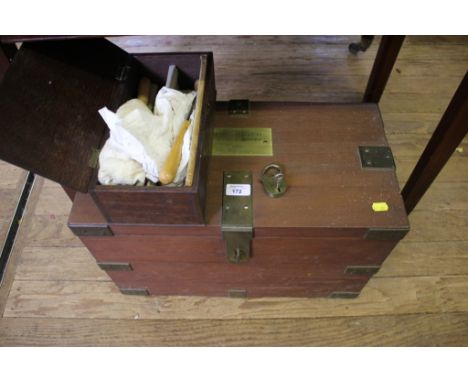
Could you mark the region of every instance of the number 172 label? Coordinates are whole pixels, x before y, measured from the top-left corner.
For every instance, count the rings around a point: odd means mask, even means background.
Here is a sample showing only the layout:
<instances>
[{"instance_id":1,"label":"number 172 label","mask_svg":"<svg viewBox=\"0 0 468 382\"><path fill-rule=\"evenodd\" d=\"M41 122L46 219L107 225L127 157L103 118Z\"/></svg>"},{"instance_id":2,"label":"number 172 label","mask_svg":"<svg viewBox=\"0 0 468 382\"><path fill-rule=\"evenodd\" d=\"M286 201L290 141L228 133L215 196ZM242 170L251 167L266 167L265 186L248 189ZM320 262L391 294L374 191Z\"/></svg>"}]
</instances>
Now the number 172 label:
<instances>
[{"instance_id":1,"label":"number 172 label","mask_svg":"<svg viewBox=\"0 0 468 382\"><path fill-rule=\"evenodd\" d=\"M226 195L229 196L250 196L251 192L251 185L249 184L227 184L226 187Z\"/></svg>"}]
</instances>

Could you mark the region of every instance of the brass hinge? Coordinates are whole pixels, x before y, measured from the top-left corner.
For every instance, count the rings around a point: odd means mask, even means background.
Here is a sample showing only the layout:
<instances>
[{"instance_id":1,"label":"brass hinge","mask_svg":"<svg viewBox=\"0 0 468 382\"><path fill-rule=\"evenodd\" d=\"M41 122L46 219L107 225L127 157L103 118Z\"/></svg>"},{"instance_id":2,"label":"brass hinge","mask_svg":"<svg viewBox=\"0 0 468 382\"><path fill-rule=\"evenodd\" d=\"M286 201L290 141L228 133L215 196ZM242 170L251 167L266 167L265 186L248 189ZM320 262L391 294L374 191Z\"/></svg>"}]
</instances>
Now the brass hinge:
<instances>
[{"instance_id":1,"label":"brass hinge","mask_svg":"<svg viewBox=\"0 0 468 382\"><path fill-rule=\"evenodd\" d=\"M131 70L131 66L127 65L128 64L123 64L117 68L116 73L114 79L120 82L121 82L125 81L128 77L128 75Z\"/></svg>"},{"instance_id":2,"label":"brass hinge","mask_svg":"<svg viewBox=\"0 0 468 382\"><path fill-rule=\"evenodd\" d=\"M91 152L88 164L89 167L94 169L97 168L99 159L100 150L93 148Z\"/></svg>"},{"instance_id":3,"label":"brass hinge","mask_svg":"<svg viewBox=\"0 0 468 382\"><path fill-rule=\"evenodd\" d=\"M389 146L359 146L359 152L362 168L371 168L377 169L386 168L393 169L395 168L395 164L392 152Z\"/></svg>"},{"instance_id":4,"label":"brass hinge","mask_svg":"<svg viewBox=\"0 0 468 382\"><path fill-rule=\"evenodd\" d=\"M344 273L348 275L366 275L370 276L378 272L380 268L380 266L347 266Z\"/></svg>"},{"instance_id":5,"label":"brass hinge","mask_svg":"<svg viewBox=\"0 0 468 382\"><path fill-rule=\"evenodd\" d=\"M248 99L238 99L236 100L229 100L228 103L228 114L233 115L241 116L245 116L249 114L250 107L250 103Z\"/></svg>"},{"instance_id":6,"label":"brass hinge","mask_svg":"<svg viewBox=\"0 0 468 382\"><path fill-rule=\"evenodd\" d=\"M335 291L337 292L332 292L329 296L329 298L343 298L349 299L356 298L358 297L360 293L358 292L345 292Z\"/></svg>"},{"instance_id":7,"label":"brass hinge","mask_svg":"<svg viewBox=\"0 0 468 382\"><path fill-rule=\"evenodd\" d=\"M243 298L247 297L247 291L244 289L229 289L228 292L228 296L232 298Z\"/></svg>"},{"instance_id":8,"label":"brass hinge","mask_svg":"<svg viewBox=\"0 0 468 382\"><path fill-rule=\"evenodd\" d=\"M97 264L102 270L107 271L132 271L133 269L130 263L126 262L97 262Z\"/></svg>"},{"instance_id":9,"label":"brass hinge","mask_svg":"<svg viewBox=\"0 0 468 382\"><path fill-rule=\"evenodd\" d=\"M252 191L252 174L248 171L230 171L224 173L223 193L222 214L222 223L221 225L223 237L225 241L228 260L233 263L246 262L250 256L250 245L253 234L253 214Z\"/></svg>"},{"instance_id":10,"label":"brass hinge","mask_svg":"<svg viewBox=\"0 0 468 382\"><path fill-rule=\"evenodd\" d=\"M137 295L148 296L149 294L149 292L147 288L133 288L119 287L120 291L122 294L131 295Z\"/></svg>"},{"instance_id":11,"label":"brass hinge","mask_svg":"<svg viewBox=\"0 0 468 382\"><path fill-rule=\"evenodd\" d=\"M70 230L78 237L83 236L113 236L113 233L111 229L108 225L69 225Z\"/></svg>"}]
</instances>

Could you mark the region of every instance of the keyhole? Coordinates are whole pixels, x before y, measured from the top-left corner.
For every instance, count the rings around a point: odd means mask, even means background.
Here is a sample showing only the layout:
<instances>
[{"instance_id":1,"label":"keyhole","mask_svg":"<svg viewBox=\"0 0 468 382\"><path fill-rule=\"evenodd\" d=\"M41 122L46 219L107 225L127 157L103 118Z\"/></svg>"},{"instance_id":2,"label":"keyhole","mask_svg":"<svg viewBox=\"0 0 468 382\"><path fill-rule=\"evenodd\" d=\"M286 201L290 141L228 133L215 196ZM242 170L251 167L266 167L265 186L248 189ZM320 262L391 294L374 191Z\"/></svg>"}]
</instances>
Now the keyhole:
<instances>
[{"instance_id":1,"label":"keyhole","mask_svg":"<svg viewBox=\"0 0 468 382\"><path fill-rule=\"evenodd\" d=\"M277 174L275 178L276 178L276 191L280 193L282 192L281 185L281 184L283 180L283 174L279 173L281 174Z\"/></svg>"},{"instance_id":2,"label":"keyhole","mask_svg":"<svg viewBox=\"0 0 468 382\"><path fill-rule=\"evenodd\" d=\"M236 263L240 262L241 257L242 253L242 252L240 248L236 248L235 250L234 259Z\"/></svg>"}]
</instances>

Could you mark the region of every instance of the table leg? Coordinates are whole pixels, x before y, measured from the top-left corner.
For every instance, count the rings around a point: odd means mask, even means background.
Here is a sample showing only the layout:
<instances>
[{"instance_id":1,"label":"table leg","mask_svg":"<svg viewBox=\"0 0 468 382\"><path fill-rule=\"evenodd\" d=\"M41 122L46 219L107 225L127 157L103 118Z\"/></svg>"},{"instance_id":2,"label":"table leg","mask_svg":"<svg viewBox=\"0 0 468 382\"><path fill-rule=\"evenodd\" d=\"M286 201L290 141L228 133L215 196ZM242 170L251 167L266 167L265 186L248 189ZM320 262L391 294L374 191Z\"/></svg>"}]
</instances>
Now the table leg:
<instances>
[{"instance_id":1,"label":"table leg","mask_svg":"<svg viewBox=\"0 0 468 382\"><path fill-rule=\"evenodd\" d=\"M352 54L356 54L361 51L364 52L368 49L374 39L374 35L362 35L359 43L353 43L349 44L348 48L349 50Z\"/></svg>"},{"instance_id":2,"label":"table leg","mask_svg":"<svg viewBox=\"0 0 468 382\"><path fill-rule=\"evenodd\" d=\"M378 51L374 63L363 99L363 102L370 103L378 103L382 95L392 70L397 58L405 36L382 36Z\"/></svg>"},{"instance_id":3,"label":"table leg","mask_svg":"<svg viewBox=\"0 0 468 382\"><path fill-rule=\"evenodd\" d=\"M468 71L464 77L449 105L425 149L403 189L402 194L408 215L412 211L444 166L456 148L464 138L468 131Z\"/></svg>"}]
</instances>

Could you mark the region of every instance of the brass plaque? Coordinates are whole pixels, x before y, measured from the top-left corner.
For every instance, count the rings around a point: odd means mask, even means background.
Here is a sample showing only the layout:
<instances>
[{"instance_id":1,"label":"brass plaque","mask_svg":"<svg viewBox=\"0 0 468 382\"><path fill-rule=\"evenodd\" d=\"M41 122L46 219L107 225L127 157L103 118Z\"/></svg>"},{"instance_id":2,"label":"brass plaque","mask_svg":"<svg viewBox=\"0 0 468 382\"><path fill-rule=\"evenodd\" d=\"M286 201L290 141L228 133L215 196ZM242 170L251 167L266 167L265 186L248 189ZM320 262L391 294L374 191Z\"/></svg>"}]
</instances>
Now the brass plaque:
<instances>
[{"instance_id":1,"label":"brass plaque","mask_svg":"<svg viewBox=\"0 0 468 382\"><path fill-rule=\"evenodd\" d=\"M213 136L212 156L273 156L273 151L272 132L271 128L215 128Z\"/></svg>"}]
</instances>

